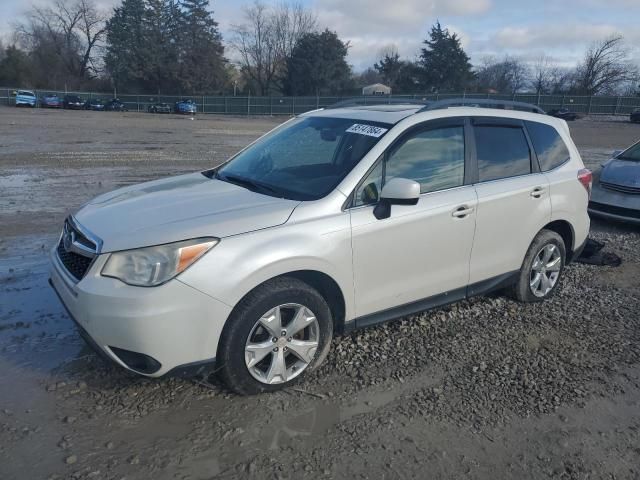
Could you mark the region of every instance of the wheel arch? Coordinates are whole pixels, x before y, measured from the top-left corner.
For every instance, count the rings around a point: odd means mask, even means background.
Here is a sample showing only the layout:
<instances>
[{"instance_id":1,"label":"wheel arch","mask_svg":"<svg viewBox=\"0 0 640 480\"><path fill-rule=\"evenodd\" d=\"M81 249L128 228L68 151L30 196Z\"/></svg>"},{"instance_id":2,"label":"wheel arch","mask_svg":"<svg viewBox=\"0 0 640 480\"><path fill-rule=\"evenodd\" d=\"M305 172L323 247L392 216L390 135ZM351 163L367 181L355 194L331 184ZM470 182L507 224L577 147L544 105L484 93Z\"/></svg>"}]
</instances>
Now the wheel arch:
<instances>
[{"instance_id":1,"label":"wheel arch","mask_svg":"<svg viewBox=\"0 0 640 480\"><path fill-rule=\"evenodd\" d=\"M343 291L339 284L328 274L318 270L308 269L302 270L295 270L280 274L265 280L251 288L239 301L234 309L250 294L256 289L267 283L276 279L285 277L297 279L307 284L319 292L319 293L326 301L331 311L334 325L334 331L342 331L345 323L346 307L346 299Z\"/></svg>"},{"instance_id":2,"label":"wheel arch","mask_svg":"<svg viewBox=\"0 0 640 480\"><path fill-rule=\"evenodd\" d=\"M565 263L569 263L573 257L574 251L574 245L575 233L571 223L566 220L555 220L542 227L544 229L553 231L560 235L565 245L566 254Z\"/></svg>"}]
</instances>

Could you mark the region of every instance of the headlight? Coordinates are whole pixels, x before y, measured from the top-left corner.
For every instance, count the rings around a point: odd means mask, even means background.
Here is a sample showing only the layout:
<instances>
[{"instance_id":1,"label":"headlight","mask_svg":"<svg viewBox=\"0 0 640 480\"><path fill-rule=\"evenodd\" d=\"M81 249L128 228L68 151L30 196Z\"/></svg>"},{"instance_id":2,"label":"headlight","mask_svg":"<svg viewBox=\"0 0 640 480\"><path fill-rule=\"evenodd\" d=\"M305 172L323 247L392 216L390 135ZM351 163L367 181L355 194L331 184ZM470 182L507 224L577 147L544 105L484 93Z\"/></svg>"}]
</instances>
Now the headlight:
<instances>
[{"instance_id":1,"label":"headlight","mask_svg":"<svg viewBox=\"0 0 640 480\"><path fill-rule=\"evenodd\" d=\"M159 285L166 282L185 270L219 242L217 238L201 238L162 245L112 253L101 271L103 276L116 278L130 285L150 287Z\"/></svg>"}]
</instances>

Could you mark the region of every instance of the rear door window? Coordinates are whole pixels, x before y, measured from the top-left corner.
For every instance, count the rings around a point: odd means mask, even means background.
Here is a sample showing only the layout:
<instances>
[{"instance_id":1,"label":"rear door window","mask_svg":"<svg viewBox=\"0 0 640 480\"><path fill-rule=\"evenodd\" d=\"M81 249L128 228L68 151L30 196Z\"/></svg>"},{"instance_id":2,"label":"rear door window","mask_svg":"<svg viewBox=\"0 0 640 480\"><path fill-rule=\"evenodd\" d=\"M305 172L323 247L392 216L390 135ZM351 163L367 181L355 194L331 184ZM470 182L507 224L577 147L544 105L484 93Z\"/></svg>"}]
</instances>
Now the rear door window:
<instances>
[{"instance_id":1,"label":"rear door window","mask_svg":"<svg viewBox=\"0 0 640 480\"><path fill-rule=\"evenodd\" d=\"M522 127L510 126L486 125L476 125L474 128L479 176L480 182L500 179L523 175L531 173L531 156L528 143Z\"/></svg>"},{"instance_id":2,"label":"rear door window","mask_svg":"<svg viewBox=\"0 0 640 480\"><path fill-rule=\"evenodd\" d=\"M570 154L566 145L555 128L549 125L530 121L525 121L526 127L537 155L541 171L545 172L553 169L564 163L570 158Z\"/></svg>"}]
</instances>

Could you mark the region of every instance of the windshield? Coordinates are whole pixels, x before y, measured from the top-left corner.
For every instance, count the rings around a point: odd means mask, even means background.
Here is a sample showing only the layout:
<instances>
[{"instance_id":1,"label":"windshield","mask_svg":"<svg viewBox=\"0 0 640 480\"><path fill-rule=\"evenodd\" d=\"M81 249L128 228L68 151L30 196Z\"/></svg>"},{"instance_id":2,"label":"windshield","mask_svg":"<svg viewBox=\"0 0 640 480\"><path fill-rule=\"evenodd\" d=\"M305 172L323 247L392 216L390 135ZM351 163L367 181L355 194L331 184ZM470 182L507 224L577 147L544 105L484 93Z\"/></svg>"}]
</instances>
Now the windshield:
<instances>
[{"instance_id":1,"label":"windshield","mask_svg":"<svg viewBox=\"0 0 640 480\"><path fill-rule=\"evenodd\" d=\"M617 159L633 161L640 161L640 141L616 157Z\"/></svg>"},{"instance_id":2,"label":"windshield","mask_svg":"<svg viewBox=\"0 0 640 480\"><path fill-rule=\"evenodd\" d=\"M313 117L302 117L294 120L285 126L271 133L243 151L216 172L216 178L241 185L269 195L282 197L295 200L315 200L323 197L335 188L338 184L380 139L391 126L386 124L339 118Z\"/></svg>"}]
</instances>

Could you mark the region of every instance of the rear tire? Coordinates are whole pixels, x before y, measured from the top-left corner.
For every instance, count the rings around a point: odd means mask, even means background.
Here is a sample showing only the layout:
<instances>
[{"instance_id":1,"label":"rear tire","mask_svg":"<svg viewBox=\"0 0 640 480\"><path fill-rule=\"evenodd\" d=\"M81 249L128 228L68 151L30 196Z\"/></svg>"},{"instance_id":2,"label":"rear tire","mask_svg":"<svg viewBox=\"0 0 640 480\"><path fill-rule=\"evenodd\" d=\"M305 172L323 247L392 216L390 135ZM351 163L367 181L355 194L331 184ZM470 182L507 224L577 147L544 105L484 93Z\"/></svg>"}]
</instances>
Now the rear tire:
<instances>
[{"instance_id":1,"label":"rear tire","mask_svg":"<svg viewBox=\"0 0 640 480\"><path fill-rule=\"evenodd\" d=\"M312 371L324 361L329 350L333 332L333 321L330 309L323 297L309 285L297 279L289 277L279 277L257 287L243 298L235 308L227 321L221 337L216 362L219 366L221 378L230 389L241 395L248 395L276 391L293 385L308 371Z\"/></svg>"},{"instance_id":2,"label":"rear tire","mask_svg":"<svg viewBox=\"0 0 640 480\"><path fill-rule=\"evenodd\" d=\"M519 273L517 282L512 286L509 293L514 298L522 302L529 303L540 302L552 296L560 283L566 260L566 248L562 237L554 231L543 229L535 237L528 250Z\"/></svg>"}]
</instances>

